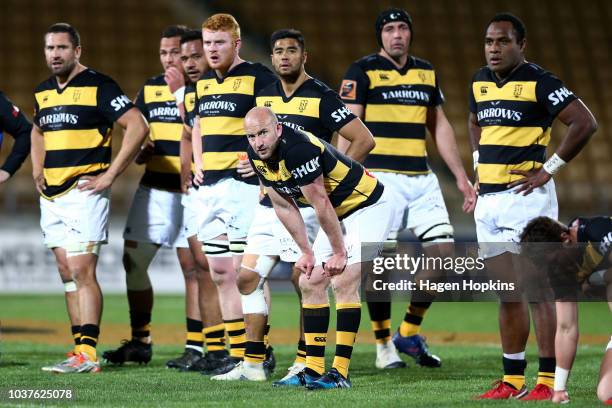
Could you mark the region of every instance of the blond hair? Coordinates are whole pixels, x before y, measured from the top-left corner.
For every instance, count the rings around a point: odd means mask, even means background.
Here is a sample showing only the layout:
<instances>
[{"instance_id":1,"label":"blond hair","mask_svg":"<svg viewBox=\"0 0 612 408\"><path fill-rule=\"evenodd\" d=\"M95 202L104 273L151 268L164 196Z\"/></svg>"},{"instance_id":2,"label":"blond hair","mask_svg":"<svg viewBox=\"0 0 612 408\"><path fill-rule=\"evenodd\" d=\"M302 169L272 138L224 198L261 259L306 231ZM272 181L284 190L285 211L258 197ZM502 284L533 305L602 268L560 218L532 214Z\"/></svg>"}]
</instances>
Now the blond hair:
<instances>
[{"instance_id":1,"label":"blond hair","mask_svg":"<svg viewBox=\"0 0 612 408\"><path fill-rule=\"evenodd\" d=\"M237 21L232 15L224 13L219 13L211 16L202 24L202 28L211 31L224 31L229 32L231 36L234 41L240 38L240 27Z\"/></svg>"}]
</instances>

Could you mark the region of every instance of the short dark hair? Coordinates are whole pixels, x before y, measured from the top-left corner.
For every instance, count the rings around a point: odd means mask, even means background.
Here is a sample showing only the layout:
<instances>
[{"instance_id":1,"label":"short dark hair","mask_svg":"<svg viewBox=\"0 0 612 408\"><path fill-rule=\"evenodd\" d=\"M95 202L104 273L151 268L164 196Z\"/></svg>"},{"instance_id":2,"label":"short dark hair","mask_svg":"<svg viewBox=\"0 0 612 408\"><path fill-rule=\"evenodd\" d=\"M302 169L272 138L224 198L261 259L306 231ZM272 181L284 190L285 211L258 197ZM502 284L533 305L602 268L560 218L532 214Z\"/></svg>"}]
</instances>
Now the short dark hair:
<instances>
[{"instance_id":1,"label":"short dark hair","mask_svg":"<svg viewBox=\"0 0 612 408\"><path fill-rule=\"evenodd\" d=\"M187 29L181 36L180 43L181 45L185 43L193 41L198 40L202 41L202 33L200 30L194 29Z\"/></svg>"},{"instance_id":2,"label":"short dark hair","mask_svg":"<svg viewBox=\"0 0 612 408\"><path fill-rule=\"evenodd\" d=\"M270 40L270 47L272 51L277 40L288 38L295 39L300 45L303 52L305 48L305 42L303 34L298 30L290 28L291 29L281 29L276 31L271 35Z\"/></svg>"},{"instance_id":3,"label":"short dark hair","mask_svg":"<svg viewBox=\"0 0 612 408\"><path fill-rule=\"evenodd\" d=\"M521 242L541 242L545 243L558 242L562 242L561 233L568 233L568 228L562 224L551 218L542 216L533 219L528 223L521 234Z\"/></svg>"},{"instance_id":4,"label":"short dark hair","mask_svg":"<svg viewBox=\"0 0 612 408\"><path fill-rule=\"evenodd\" d=\"M81 45L80 36L77 30L68 23L55 23L48 28L45 34L46 39L47 34L54 33L66 33L69 35L70 41L75 48Z\"/></svg>"},{"instance_id":5,"label":"short dark hair","mask_svg":"<svg viewBox=\"0 0 612 408\"><path fill-rule=\"evenodd\" d=\"M167 27L163 30L161 34L161 38L181 37L188 29L185 25L172 25Z\"/></svg>"},{"instance_id":6,"label":"short dark hair","mask_svg":"<svg viewBox=\"0 0 612 408\"><path fill-rule=\"evenodd\" d=\"M487 25L487 29L492 23L497 22L509 22L511 23L516 34L517 43L521 43L526 37L526 27L524 23L515 15L511 13L506 12L504 13L500 13L496 15L491 19Z\"/></svg>"}]
</instances>

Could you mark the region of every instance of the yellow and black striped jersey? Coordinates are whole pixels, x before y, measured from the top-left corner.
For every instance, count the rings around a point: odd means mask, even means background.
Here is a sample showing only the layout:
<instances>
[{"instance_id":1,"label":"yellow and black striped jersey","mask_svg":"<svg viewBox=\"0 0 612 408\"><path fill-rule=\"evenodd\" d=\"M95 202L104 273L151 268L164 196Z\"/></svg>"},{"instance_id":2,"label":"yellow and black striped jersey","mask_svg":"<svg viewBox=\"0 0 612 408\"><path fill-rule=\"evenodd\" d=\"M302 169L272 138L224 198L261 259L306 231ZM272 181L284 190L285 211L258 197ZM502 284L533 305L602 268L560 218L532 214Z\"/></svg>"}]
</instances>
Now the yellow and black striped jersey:
<instances>
[{"instance_id":1,"label":"yellow and black striped jersey","mask_svg":"<svg viewBox=\"0 0 612 408\"><path fill-rule=\"evenodd\" d=\"M364 105L364 122L375 138L376 145L366 159L364 165L372 171L392 172L410 175L427 174L430 170L427 160L426 145L426 122L428 109L440 105L445 101L439 86L436 74L430 62L411 56L403 68L397 69L391 61L378 54L372 54L361 59L352 64L345 75L340 88L340 96L345 103Z\"/></svg>"},{"instance_id":2,"label":"yellow and black striped jersey","mask_svg":"<svg viewBox=\"0 0 612 408\"><path fill-rule=\"evenodd\" d=\"M612 217L606 216L599 216L597 217L580 217L573 221L578 223L577 236L578 242L586 244L578 273L579 282L583 280L595 271L605 269L612 267L612 263L610 259L612 248Z\"/></svg>"},{"instance_id":3,"label":"yellow and black striped jersey","mask_svg":"<svg viewBox=\"0 0 612 408\"><path fill-rule=\"evenodd\" d=\"M283 124L282 131L273 160L261 160L254 150L249 146L247 154L263 185L304 204L309 204L302 194L300 187L310 184L318 177L322 175L329 199L339 219L345 218L359 209L364 208L378 201L385 187L359 163L340 153L333 146L311 134L290 128Z\"/></svg>"},{"instance_id":4,"label":"yellow and black striped jersey","mask_svg":"<svg viewBox=\"0 0 612 408\"><path fill-rule=\"evenodd\" d=\"M256 101L257 106L269 107L277 116L280 123L295 129L309 132L330 143L333 134L354 119L355 115L346 107L336 92L317 79L309 78L288 98L285 93L279 80L263 89L257 96Z\"/></svg>"},{"instance_id":5,"label":"yellow and black striped jersey","mask_svg":"<svg viewBox=\"0 0 612 408\"><path fill-rule=\"evenodd\" d=\"M196 101L196 92L195 83L186 85L184 101L185 117L184 123L190 127L193 128L195 117L196 109L195 111Z\"/></svg>"},{"instance_id":6,"label":"yellow and black striped jersey","mask_svg":"<svg viewBox=\"0 0 612 408\"><path fill-rule=\"evenodd\" d=\"M289 98L285 95L280 80L264 88L257 96L256 101L257 106L265 106L270 108L277 116L280 123L297 130L306 131L330 143L333 133L357 117L343 103L336 92L320 81L309 77ZM272 203L266 194L260 204L271 208Z\"/></svg>"},{"instance_id":7,"label":"yellow and black striped jersey","mask_svg":"<svg viewBox=\"0 0 612 408\"><path fill-rule=\"evenodd\" d=\"M153 155L146 164L145 172L141 180L141 184L154 188L166 190L180 190L180 141L182 134L183 123L176 102L175 98L164 79L164 74L148 79L136 98L135 104L142 113L149 124L149 138L154 144Z\"/></svg>"},{"instance_id":8,"label":"yellow and black striped jersey","mask_svg":"<svg viewBox=\"0 0 612 408\"><path fill-rule=\"evenodd\" d=\"M85 69L70 80L64 88L60 89L54 76L41 83L35 90L35 112L34 123L43 131L45 151L44 175L47 186L43 192L44 197L51 198L64 193L74 187L81 176L97 174L105 170L110 166L111 156L111 135L114 122L134 106L113 79L90 69Z\"/></svg>"},{"instance_id":9,"label":"yellow and black striped jersey","mask_svg":"<svg viewBox=\"0 0 612 408\"><path fill-rule=\"evenodd\" d=\"M480 186L480 194L492 193L507 190L507 185L524 176L508 174L510 170L528 170L541 168L546 158L546 148L550 140L552 123L557 114L576 98L557 77L532 63L524 63L502 81L498 80L495 74L487 67L482 68L473 76L470 92L470 111L475 115L482 130L479 146L479 162L477 170Z\"/></svg>"},{"instance_id":10,"label":"yellow and black striped jersey","mask_svg":"<svg viewBox=\"0 0 612 408\"><path fill-rule=\"evenodd\" d=\"M210 70L196 83L196 113L199 117L203 149L204 185L211 185L225 178L231 178L252 184L259 184L255 176L246 179L239 176L236 171L238 154L246 152L248 143L245 135L243 121L246 114L255 104L256 94L269 84L277 80L273 73L265 65L245 61L230 70L224 78L218 78L214 70Z\"/></svg>"}]
</instances>

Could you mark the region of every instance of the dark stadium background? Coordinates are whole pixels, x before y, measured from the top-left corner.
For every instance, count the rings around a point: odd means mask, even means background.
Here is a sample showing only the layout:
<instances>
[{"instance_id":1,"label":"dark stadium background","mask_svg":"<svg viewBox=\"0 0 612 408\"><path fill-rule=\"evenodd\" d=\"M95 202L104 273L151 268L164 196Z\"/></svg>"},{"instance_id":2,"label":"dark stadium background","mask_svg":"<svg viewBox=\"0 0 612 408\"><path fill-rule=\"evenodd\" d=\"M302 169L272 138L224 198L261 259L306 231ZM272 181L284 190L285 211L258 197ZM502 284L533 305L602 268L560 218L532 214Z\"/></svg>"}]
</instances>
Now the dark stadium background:
<instances>
[{"instance_id":1,"label":"dark stadium background","mask_svg":"<svg viewBox=\"0 0 612 408\"><path fill-rule=\"evenodd\" d=\"M179 23L198 28L207 16L216 12L229 12L235 15L242 27L244 44L242 54L245 58L269 64L268 37L273 30L285 27L298 28L305 34L308 54L307 71L336 89L344 72L352 61L377 50L373 26L377 13L390 5L406 8L414 18L413 53L432 62L436 68L447 100L445 110L456 132L464 164L471 174L471 157L467 134L467 94L471 76L483 63L483 34L486 23L496 12L511 11L523 19L528 29L527 58L558 75L591 108L599 123L599 129L585 150L555 177L562 221L574 215L609 214L612 200L612 136L610 129L612 120L612 2L605 0L572 1L568 0L459 1L445 0L413 1L363 1L350 0L289 2L285 0L250 1L214 0L210 1L66 0L3 0L0 5L0 88L31 118L34 87L49 75L43 56L43 33L50 24L60 21L72 23L81 33L83 46L82 63L115 78L129 96L133 98L145 79L161 72L157 55L160 31L167 25ZM37 197L31 179L31 167L28 161L14 179L0 187L0 221L15 220L16 214L25 217L35 226L38 219ZM461 198L435 149L430 146L431 163L440 178L452 221L461 237L474 238L473 217L460 212ZM113 188L113 216L125 216L142 169L133 164ZM563 134L563 126L556 125L550 153ZM12 140L6 137L0 156L2 161L9 150ZM116 136L114 143L117 147L121 139Z\"/></svg>"}]
</instances>

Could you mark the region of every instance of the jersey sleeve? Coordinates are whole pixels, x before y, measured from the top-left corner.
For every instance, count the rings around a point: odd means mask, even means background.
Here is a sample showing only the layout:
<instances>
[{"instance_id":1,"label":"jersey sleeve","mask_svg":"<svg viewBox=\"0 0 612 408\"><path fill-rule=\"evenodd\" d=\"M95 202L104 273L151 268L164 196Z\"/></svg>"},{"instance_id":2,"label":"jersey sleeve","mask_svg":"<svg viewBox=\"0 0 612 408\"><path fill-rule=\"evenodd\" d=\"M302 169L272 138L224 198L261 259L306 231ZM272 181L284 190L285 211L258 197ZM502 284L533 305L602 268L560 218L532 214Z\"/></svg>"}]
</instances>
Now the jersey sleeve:
<instances>
[{"instance_id":1,"label":"jersey sleeve","mask_svg":"<svg viewBox=\"0 0 612 408\"><path fill-rule=\"evenodd\" d=\"M134 105L121 89L118 84L109 78L100 84L98 90L98 108L105 118L113 122L117 121L124 113L134 107Z\"/></svg>"},{"instance_id":2,"label":"jersey sleeve","mask_svg":"<svg viewBox=\"0 0 612 408\"><path fill-rule=\"evenodd\" d=\"M18 107L15 106L4 94L0 93L0 132L5 131L14 136L15 142L11 151L1 169L7 171L11 176L18 170L27 157L30 151L30 136L32 125Z\"/></svg>"},{"instance_id":3,"label":"jersey sleeve","mask_svg":"<svg viewBox=\"0 0 612 408\"><path fill-rule=\"evenodd\" d=\"M439 84L439 78L436 72L435 81L435 86L432 97L430 101L430 107L435 107L444 104L445 100L445 99Z\"/></svg>"},{"instance_id":4,"label":"jersey sleeve","mask_svg":"<svg viewBox=\"0 0 612 408\"><path fill-rule=\"evenodd\" d=\"M186 90L185 97L184 105L185 113L184 123L189 127L193 127L194 122L195 118L196 94L194 86L188 86Z\"/></svg>"},{"instance_id":5,"label":"jersey sleeve","mask_svg":"<svg viewBox=\"0 0 612 408\"><path fill-rule=\"evenodd\" d=\"M326 128L332 131L337 131L350 122L356 117L342 101L338 95L330 90L325 93L321 99L319 107L319 117L324 124Z\"/></svg>"},{"instance_id":6,"label":"jersey sleeve","mask_svg":"<svg viewBox=\"0 0 612 408\"><path fill-rule=\"evenodd\" d=\"M473 84L475 81L475 76L471 80L468 91L469 105L469 111L474 114L477 114L477 106L473 91Z\"/></svg>"},{"instance_id":7,"label":"jersey sleeve","mask_svg":"<svg viewBox=\"0 0 612 408\"><path fill-rule=\"evenodd\" d=\"M264 88L278 80L275 74L268 68L262 65L261 64L258 71L255 79L254 90L254 95L258 95Z\"/></svg>"},{"instance_id":8,"label":"jersey sleeve","mask_svg":"<svg viewBox=\"0 0 612 408\"><path fill-rule=\"evenodd\" d=\"M310 184L323 173L322 162L321 158L322 154L321 149L313 144L309 143L299 143L288 151L285 160L285 166L299 186L304 186Z\"/></svg>"},{"instance_id":9,"label":"jersey sleeve","mask_svg":"<svg viewBox=\"0 0 612 408\"><path fill-rule=\"evenodd\" d=\"M340 88L339 95L345 103L354 104L365 105L367 98L367 92L369 85L369 78L359 64L353 63L349 68L342 81Z\"/></svg>"},{"instance_id":10,"label":"jersey sleeve","mask_svg":"<svg viewBox=\"0 0 612 408\"><path fill-rule=\"evenodd\" d=\"M539 103L543 105L549 114L554 117L573 101L577 98L564 84L560 79L550 73L546 72L538 79L536 87L536 96Z\"/></svg>"},{"instance_id":11,"label":"jersey sleeve","mask_svg":"<svg viewBox=\"0 0 612 408\"><path fill-rule=\"evenodd\" d=\"M148 110L145 103L144 96L144 88L142 88L138 93L134 101L134 104L147 119L148 119Z\"/></svg>"}]
</instances>

